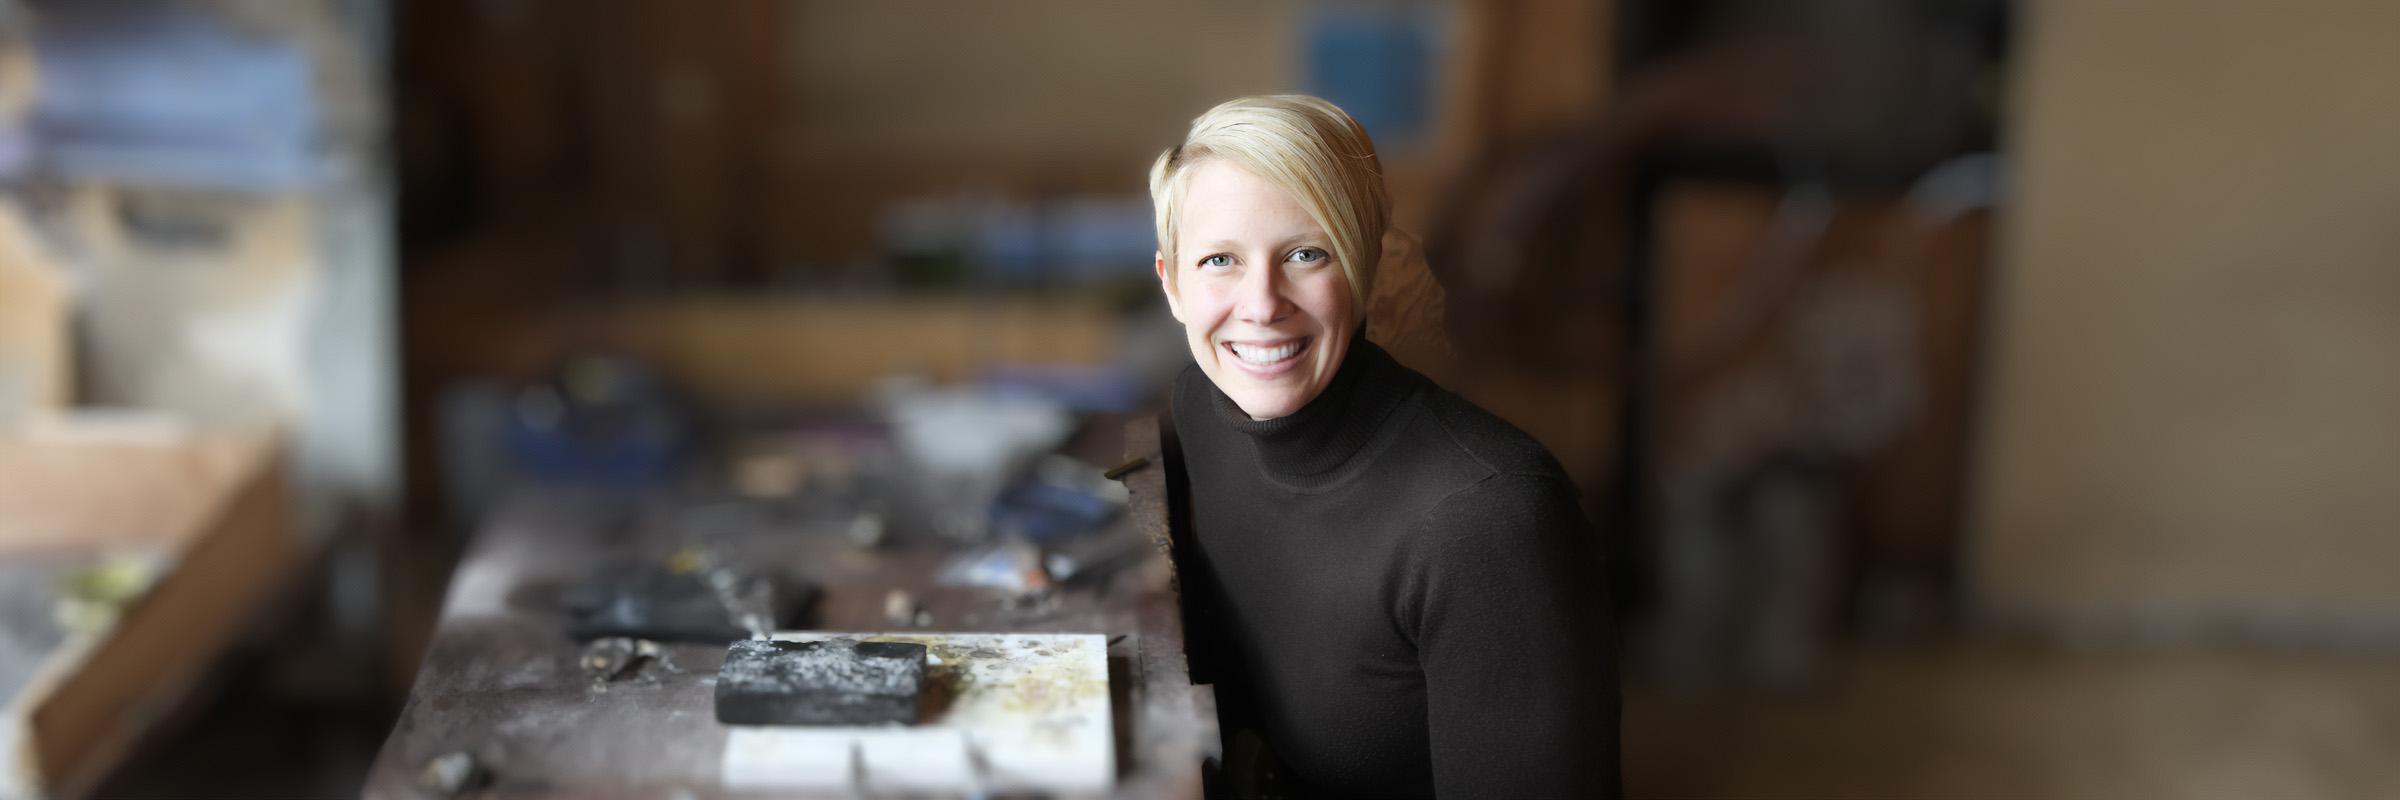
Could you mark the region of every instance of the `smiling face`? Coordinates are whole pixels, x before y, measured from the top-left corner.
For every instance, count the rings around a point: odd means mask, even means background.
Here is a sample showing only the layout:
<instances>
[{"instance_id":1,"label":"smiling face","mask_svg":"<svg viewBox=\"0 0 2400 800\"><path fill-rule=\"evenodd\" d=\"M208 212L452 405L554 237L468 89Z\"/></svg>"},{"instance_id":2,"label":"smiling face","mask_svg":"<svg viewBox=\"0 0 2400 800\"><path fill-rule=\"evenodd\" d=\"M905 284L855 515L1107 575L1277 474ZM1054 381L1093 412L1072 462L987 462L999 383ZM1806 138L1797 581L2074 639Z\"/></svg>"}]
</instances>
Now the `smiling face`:
<instances>
[{"instance_id":1,"label":"smiling face","mask_svg":"<svg viewBox=\"0 0 2400 800\"><path fill-rule=\"evenodd\" d=\"M1323 391L1342 362L1354 325L1351 292L1328 235L1289 193L1242 168L1219 158L1191 166L1180 201L1175 245L1177 264L1159 258L1156 265L1175 318L1185 326L1188 344L1198 365L1217 387L1253 419L1274 419L1296 412Z\"/></svg>"}]
</instances>

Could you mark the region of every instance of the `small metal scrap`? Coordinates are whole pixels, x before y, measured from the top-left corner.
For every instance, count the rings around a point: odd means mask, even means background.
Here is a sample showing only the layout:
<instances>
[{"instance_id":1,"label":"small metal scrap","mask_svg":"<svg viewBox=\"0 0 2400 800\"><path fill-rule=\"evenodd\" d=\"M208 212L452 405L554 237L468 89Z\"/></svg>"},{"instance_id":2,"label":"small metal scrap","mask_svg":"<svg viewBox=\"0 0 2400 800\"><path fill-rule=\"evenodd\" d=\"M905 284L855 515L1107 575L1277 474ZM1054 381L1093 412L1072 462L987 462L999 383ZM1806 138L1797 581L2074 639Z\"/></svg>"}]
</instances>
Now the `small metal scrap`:
<instances>
[{"instance_id":1,"label":"small metal scrap","mask_svg":"<svg viewBox=\"0 0 2400 800\"><path fill-rule=\"evenodd\" d=\"M788 498L800 492L807 480L807 467L796 454L785 452L754 453L736 459L730 471L736 491L743 496L755 500L774 500Z\"/></svg>"},{"instance_id":2,"label":"small metal scrap","mask_svg":"<svg viewBox=\"0 0 2400 800\"><path fill-rule=\"evenodd\" d=\"M1009 537L954 555L938 572L935 579L938 585L995 589L1011 595L1045 592L1051 588L1051 576L1046 571L1042 548L1020 537Z\"/></svg>"},{"instance_id":3,"label":"small metal scrap","mask_svg":"<svg viewBox=\"0 0 2400 800\"><path fill-rule=\"evenodd\" d=\"M668 573L672 575L688 575L699 571L713 560L707 552L695 547L686 546L670 554L665 564Z\"/></svg>"},{"instance_id":4,"label":"small metal scrap","mask_svg":"<svg viewBox=\"0 0 2400 800\"><path fill-rule=\"evenodd\" d=\"M457 751L444 754L428 760L418 773L417 784L426 794L440 798L455 798L470 790L479 788L489 781L490 773L469 752Z\"/></svg>"},{"instance_id":5,"label":"small metal scrap","mask_svg":"<svg viewBox=\"0 0 2400 800\"><path fill-rule=\"evenodd\" d=\"M1151 462L1145 457L1138 457L1103 472L1103 477L1112 481L1122 480L1125 476L1146 466Z\"/></svg>"},{"instance_id":6,"label":"small metal scrap","mask_svg":"<svg viewBox=\"0 0 2400 800\"><path fill-rule=\"evenodd\" d=\"M765 579L744 575L729 569L718 569L707 573L707 580L724 606L732 624L746 632L753 638L767 638L776 626L775 591L771 582Z\"/></svg>"},{"instance_id":7,"label":"small metal scrap","mask_svg":"<svg viewBox=\"0 0 2400 800\"><path fill-rule=\"evenodd\" d=\"M158 559L119 556L109 558L77 569L59 579L52 619L68 631L89 633L104 630L113 625L122 611L144 595L159 573Z\"/></svg>"},{"instance_id":8,"label":"small metal scrap","mask_svg":"<svg viewBox=\"0 0 2400 800\"><path fill-rule=\"evenodd\" d=\"M615 681L633 673L645 662L656 659L659 653L657 645L648 640L625 637L608 637L595 640L584 649L580 663L585 671L598 681Z\"/></svg>"},{"instance_id":9,"label":"small metal scrap","mask_svg":"<svg viewBox=\"0 0 2400 800\"><path fill-rule=\"evenodd\" d=\"M852 519L843 532L848 541L855 546L864 549L870 549L883 544L887 534L887 527L882 514L872 511L861 511Z\"/></svg>"},{"instance_id":10,"label":"small metal scrap","mask_svg":"<svg viewBox=\"0 0 2400 800\"><path fill-rule=\"evenodd\" d=\"M904 590L894 589L889 592L885 598L884 611L886 622L896 627L907 627L917 624L919 619L926 615L914 596Z\"/></svg>"}]
</instances>

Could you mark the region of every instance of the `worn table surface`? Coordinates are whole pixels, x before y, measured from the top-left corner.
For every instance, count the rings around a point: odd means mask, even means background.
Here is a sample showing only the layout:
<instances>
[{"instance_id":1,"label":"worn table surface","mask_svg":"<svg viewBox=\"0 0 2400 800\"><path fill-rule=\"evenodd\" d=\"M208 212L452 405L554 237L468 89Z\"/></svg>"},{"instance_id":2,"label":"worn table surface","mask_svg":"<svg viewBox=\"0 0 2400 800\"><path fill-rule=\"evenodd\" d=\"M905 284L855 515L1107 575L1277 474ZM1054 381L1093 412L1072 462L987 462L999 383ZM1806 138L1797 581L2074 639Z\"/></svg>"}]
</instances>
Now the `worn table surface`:
<instances>
[{"instance_id":1,"label":"worn table surface","mask_svg":"<svg viewBox=\"0 0 2400 800\"><path fill-rule=\"evenodd\" d=\"M1119 766L1114 797L1198 797L1201 762L1217 745L1212 701L1205 687L1191 686L1169 561L1160 547L1096 585L1058 591L1046 608L1010 609L996 590L935 587L934 576L953 551L924 544L866 551L851 546L803 513L769 524L714 524L704 535L683 527L625 523L630 503L585 492L530 491L494 516L460 563L415 686L368 779L367 798L427 798L418 776L430 760L451 752L472 753L491 779L471 797L729 797L718 774L728 730L713 718L714 681L723 646L661 643L661 659L616 682L596 682L579 667L581 648L565 634L559 592L602 564L634 557L652 558L698 543L747 565L786 568L817 582L823 591L810 627L834 631L884 631L884 597L895 587L913 593L931 617L924 630L967 632L1069 632L1106 634ZM1130 510L1114 529L1095 534L1165 540L1167 503L1155 421L1143 417L1127 428L1127 453L1152 463L1122 477L1131 492Z\"/></svg>"}]
</instances>

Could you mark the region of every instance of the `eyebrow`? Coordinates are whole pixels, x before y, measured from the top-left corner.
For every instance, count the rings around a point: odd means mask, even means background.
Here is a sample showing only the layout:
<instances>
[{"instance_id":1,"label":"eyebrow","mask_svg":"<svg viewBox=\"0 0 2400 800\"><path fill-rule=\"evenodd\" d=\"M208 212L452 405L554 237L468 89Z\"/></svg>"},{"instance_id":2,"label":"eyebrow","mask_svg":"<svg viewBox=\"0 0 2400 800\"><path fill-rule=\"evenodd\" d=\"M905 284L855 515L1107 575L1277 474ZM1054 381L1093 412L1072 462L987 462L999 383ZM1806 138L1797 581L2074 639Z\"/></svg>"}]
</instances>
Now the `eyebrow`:
<instances>
[{"instance_id":1,"label":"eyebrow","mask_svg":"<svg viewBox=\"0 0 2400 800\"><path fill-rule=\"evenodd\" d=\"M1284 238L1278 243L1280 247L1285 248L1306 244L1313 245L1319 244L1322 238L1324 246L1330 246L1330 237L1319 237L1311 234L1300 234ZM1200 249L1215 251L1239 249L1242 242L1226 239L1201 245Z\"/></svg>"}]
</instances>

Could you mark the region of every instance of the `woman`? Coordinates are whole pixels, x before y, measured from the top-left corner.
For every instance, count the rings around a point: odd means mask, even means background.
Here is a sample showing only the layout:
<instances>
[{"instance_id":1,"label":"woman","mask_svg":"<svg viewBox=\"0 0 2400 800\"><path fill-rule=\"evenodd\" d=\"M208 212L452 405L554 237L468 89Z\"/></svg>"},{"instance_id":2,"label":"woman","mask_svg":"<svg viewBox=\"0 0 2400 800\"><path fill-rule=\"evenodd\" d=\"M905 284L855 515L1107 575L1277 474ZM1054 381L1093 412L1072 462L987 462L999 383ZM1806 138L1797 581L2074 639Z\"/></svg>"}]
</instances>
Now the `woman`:
<instances>
[{"instance_id":1,"label":"woman","mask_svg":"<svg viewBox=\"0 0 2400 800\"><path fill-rule=\"evenodd\" d=\"M1533 439L1403 366L1363 336L1363 317L1390 208L1369 137L1346 113L1318 98L1286 95L1231 100L1196 119L1183 143L1160 156L1149 175L1159 237L1156 270L1197 363L1178 378L1170 405L1189 497L1184 566L1192 601L1206 606L1194 642L1221 642L1219 692L1229 730L1255 724L1296 794L1523 798L1613 796L1617 791L1617 689L1612 627L1593 538L1560 465Z\"/></svg>"}]
</instances>

